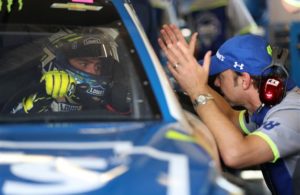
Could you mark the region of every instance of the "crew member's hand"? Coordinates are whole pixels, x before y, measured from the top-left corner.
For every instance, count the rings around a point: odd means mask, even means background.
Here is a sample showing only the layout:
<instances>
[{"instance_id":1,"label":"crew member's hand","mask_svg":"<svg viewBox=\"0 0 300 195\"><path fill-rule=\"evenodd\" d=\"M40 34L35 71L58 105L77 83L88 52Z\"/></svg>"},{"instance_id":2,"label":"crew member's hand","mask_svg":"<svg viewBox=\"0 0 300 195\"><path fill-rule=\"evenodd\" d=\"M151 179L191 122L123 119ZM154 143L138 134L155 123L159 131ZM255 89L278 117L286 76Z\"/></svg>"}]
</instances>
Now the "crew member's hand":
<instances>
[{"instance_id":1,"label":"crew member's hand","mask_svg":"<svg viewBox=\"0 0 300 195\"><path fill-rule=\"evenodd\" d=\"M45 81L45 87L47 95L52 96L50 97L57 98L66 96L70 96L74 93L75 89L75 85L76 83L74 78L66 72L64 71L53 70L55 71L49 71L44 73L40 81L41 82Z\"/></svg>"},{"instance_id":2,"label":"crew member's hand","mask_svg":"<svg viewBox=\"0 0 300 195\"><path fill-rule=\"evenodd\" d=\"M191 54L193 54L195 53L195 49L197 40L197 37L198 33L193 33L189 43L187 43L187 42L179 28L175 25L174 24L171 24L167 25L163 25L163 26L160 32L161 32L161 36L158 41L159 41L159 44L162 44L164 41L167 45L170 44L175 44L178 42L179 42L184 46L190 50Z\"/></svg>"},{"instance_id":3,"label":"crew member's hand","mask_svg":"<svg viewBox=\"0 0 300 195\"><path fill-rule=\"evenodd\" d=\"M186 45L179 42L173 43L175 42L169 42L161 40L160 39L159 43L166 56L168 59L168 65L167 63L168 68L183 90L192 98L196 98L199 94L208 92L208 87L207 83L209 74L209 68L211 56L211 52L210 51L205 54L204 61L203 65L199 65L197 61Z\"/></svg>"}]
</instances>

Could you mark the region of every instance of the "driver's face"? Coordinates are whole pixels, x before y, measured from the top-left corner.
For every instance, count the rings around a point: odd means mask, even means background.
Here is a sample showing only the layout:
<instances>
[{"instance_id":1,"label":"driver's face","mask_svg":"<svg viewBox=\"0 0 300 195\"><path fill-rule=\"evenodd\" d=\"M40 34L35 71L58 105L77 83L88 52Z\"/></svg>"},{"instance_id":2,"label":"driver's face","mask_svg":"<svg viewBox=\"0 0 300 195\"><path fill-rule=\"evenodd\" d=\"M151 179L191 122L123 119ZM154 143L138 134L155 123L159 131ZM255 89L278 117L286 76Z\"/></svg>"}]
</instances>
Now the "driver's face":
<instances>
[{"instance_id":1,"label":"driver's face","mask_svg":"<svg viewBox=\"0 0 300 195\"><path fill-rule=\"evenodd\" d=\"M77 69L85 72L91 74L96 75L100 75L101 73L101 62L99 58L89 57L81 57L79 58L73 58L69 59L69 63Z\"/></svg>"}]
</instances>

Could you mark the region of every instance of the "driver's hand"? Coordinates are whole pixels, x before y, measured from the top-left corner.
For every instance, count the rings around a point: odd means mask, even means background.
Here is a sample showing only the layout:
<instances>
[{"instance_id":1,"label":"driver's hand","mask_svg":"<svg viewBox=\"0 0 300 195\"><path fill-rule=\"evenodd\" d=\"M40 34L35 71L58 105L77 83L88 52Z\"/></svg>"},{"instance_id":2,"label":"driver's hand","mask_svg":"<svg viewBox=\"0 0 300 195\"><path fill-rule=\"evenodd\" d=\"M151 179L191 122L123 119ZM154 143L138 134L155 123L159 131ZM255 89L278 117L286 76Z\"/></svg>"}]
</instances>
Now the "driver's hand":
<instances>
[{"instance_id":1,"label":"driver's hand","mask_svg":"<svg viewBox=\"0 0 300 195\"><path fill-rule=\"evenodd\" d=\"M47 111L49 109L50 105L53 100L49 96L47 97L40 96L36 93L34 94L33 94L28 97L23 98L22 103L23 109L25 113L38 113Z\"/></svg>"},{"instance_id":2,"label":"driver's hand","mask_svg":"<svg viewBox=\"0 0 300 195\"><path fill-rule=\"evenodd\" d=\"M52 96L50 97L57 98L67 96L71 96L74 92L76 83L74 78L66 72L64 71L53 70L55 71L49 71L43 74L42 78L41 78L40 82L45 82L45 87L47 95Z\"/></svg>"}]
</instances>

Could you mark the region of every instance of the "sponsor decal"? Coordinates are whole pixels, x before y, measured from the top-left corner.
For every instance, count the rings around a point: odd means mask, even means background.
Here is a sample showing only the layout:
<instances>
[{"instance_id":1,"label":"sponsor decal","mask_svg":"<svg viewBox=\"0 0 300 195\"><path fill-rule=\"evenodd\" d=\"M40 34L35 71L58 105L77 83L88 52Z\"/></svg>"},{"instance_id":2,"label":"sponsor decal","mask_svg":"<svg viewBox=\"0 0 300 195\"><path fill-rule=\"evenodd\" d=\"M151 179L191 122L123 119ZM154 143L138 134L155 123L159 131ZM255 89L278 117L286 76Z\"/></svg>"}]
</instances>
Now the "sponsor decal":
<instances>
[{"instance_id":1,"label":"sponsor decal","mask_svg":"<svg viewBox=\"0 0 300 195\"><path fill-rule=\"evenodd\" d=\"M233 67L235 68L239 68L241 70L245 69L244 68L244 64L241 63L240 65L239 63L235 61Z\"/></svg>"},{"instance_id":2,"label":"sponsor decal","mask_svg":"<svg viewBox=\"0 0 300 195\"><path fill-rule=\"evenodd\" d=\"M277 87L278 86L280 82L278 80L270 78L270 79L267 80L267 84L270 85Z\"/></svg>"},{"instance_id":3,"label":"sponsor decal","mask_svg":"<svg viewBox=\"0 0 300 195\"><path fill-rule=\"evenodd\" d=\"M87 91L87 93L91 94L92 95L99 96L103 96L105 91L104 89L89 88Z\"/></svg>"},{"instance_id":4,"label":"sponsor decal","mask_svg":"<svg viewBox=\"0 0 300 195\"><path fill-rule=\"evenodd\" d=\"M61 102L55 102L55 101L51 103L51 109L56 112L66 112L75 111L79 111L83 108L82 107L81 105L74 105Z\"/></svg>"},{"instance_id":5,"label":"sponsor decal","mask_svg":"<svg viewBox=\"0 0 300 195\"><path fill-rule=\"evenodd\" d=\"M267 121L263 124L263 128L267 130L270 130L274 128L275 127L280 125L280 123L275 121Z\"/></svg>"},{"instance_id":6,"label":"sponsor decal","mask_svg":"<svg viewBox=\"0 0 300 195\"><path fill-rule=\"evenodd\" d=\"M225 60L225 56L219 53L221 52L217 51L216 56L220 61L224 61Z\"/></svg>"},{"instance_id":7,"label":"sponsor decal","mask_svg":"<svg viewBox=\"0 0 300 195\"><path fill-rule=\"evenodd\" d=\"M97 44L101 44L101 40L97 38L91 37L86 39L83 41L84 46L85 45Z\"/></svg>"},{"instance_id":8,"label":"sponsor decal","mask_svg":"<svg viewBox=\"0 0 300 195\"><path fill-rule=\"evenodd\" d=\"M13 0L6 0L6 8L8 12L11 12L12 5L13 5L15 1ZM18 6L18 11L21 11L23 7L23 0L17 0ZM0 11L2 11L3 1L4 0L0 0Z\"/></svg>"}]
</instances>

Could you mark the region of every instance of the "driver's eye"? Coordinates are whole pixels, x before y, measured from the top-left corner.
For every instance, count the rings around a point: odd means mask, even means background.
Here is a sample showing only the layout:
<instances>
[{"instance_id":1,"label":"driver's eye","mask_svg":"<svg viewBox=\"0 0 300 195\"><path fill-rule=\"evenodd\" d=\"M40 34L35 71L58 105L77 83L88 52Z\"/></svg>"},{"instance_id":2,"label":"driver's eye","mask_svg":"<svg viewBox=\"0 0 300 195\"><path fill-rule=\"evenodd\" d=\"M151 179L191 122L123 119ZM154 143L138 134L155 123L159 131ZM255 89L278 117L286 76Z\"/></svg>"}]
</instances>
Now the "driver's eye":
<instances>
[{"instance_id":1,"label":"driver's eye","mask_svg":"<svg viewBox=\"0 0 300 195\"><path fill-rule=\"evenodd\" d=\"M87 65L87 63L83 62L78 63L80 64L80 66L86 67Z\"/></svg>"}]
</instances>

